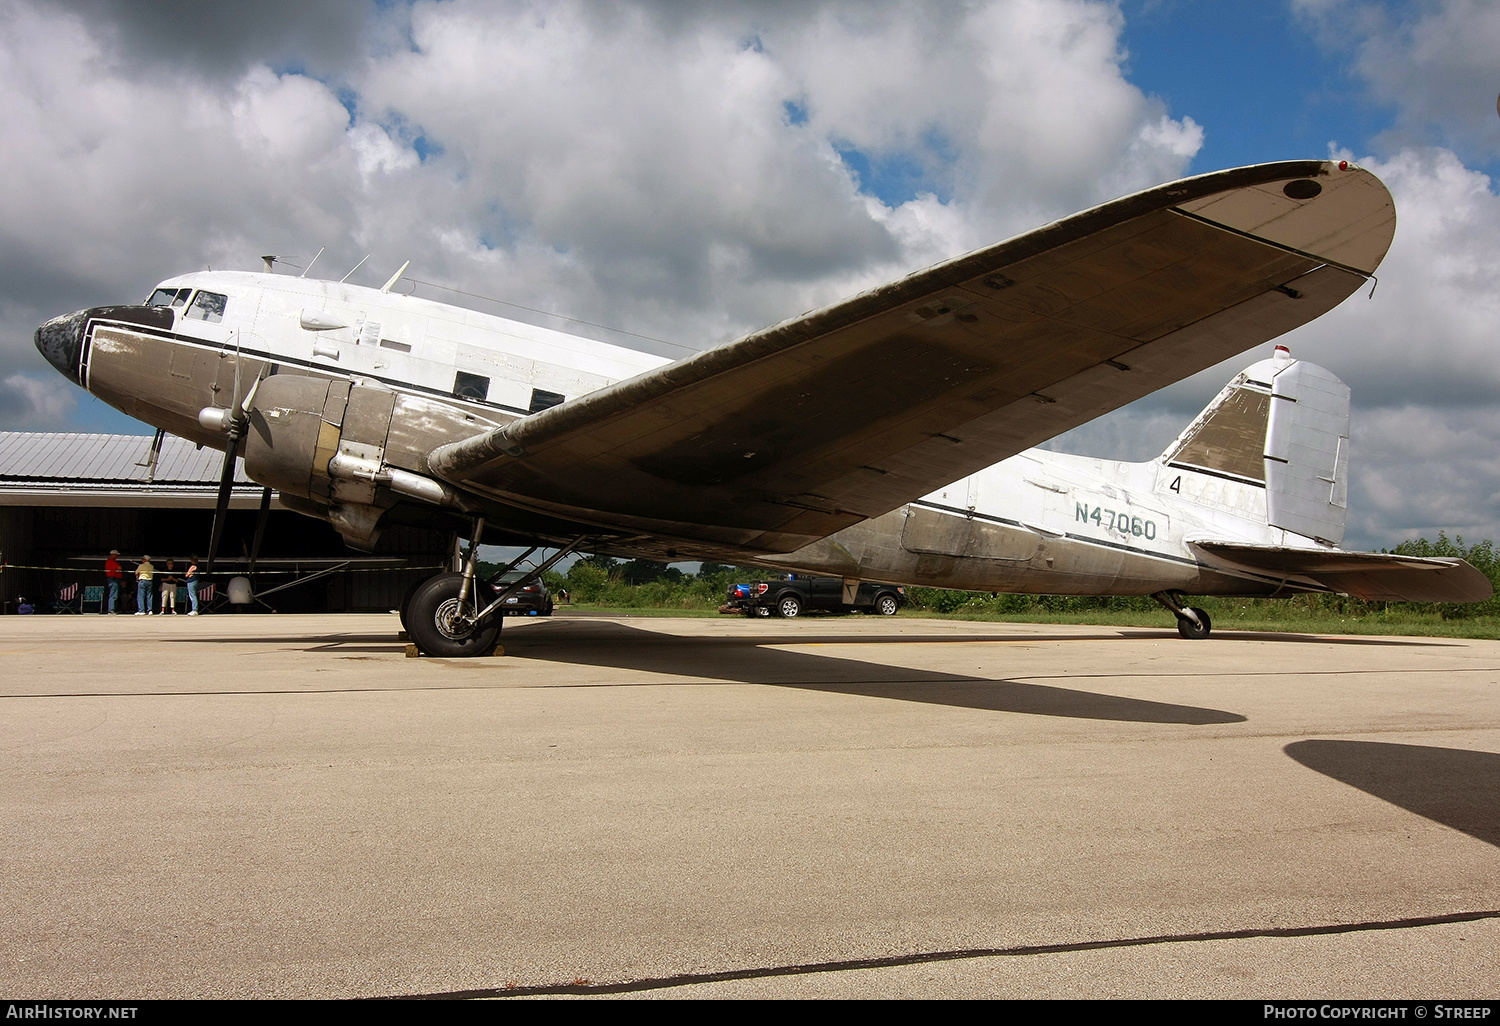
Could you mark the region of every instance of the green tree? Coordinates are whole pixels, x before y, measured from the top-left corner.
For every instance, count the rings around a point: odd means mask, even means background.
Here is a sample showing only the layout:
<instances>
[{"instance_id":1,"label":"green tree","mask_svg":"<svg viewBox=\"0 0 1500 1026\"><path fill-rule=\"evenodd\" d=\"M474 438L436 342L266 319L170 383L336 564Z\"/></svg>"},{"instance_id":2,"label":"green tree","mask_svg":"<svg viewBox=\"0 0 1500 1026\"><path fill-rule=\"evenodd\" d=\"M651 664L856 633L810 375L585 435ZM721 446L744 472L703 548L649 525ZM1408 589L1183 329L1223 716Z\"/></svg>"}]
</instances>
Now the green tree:
<instances>
[{"instance_id":1,"label":"green tree","mask_svg":"<svg viewBox=\"0 0 1500 1026\"><path fill-rule=\"evenodd\" d=\"M628 584L637 585L659 580L666 576L668 568L666 563L652 560L640 559L633 559L623 564L619 569L620 578ZM679 570L678 577L682 575Z\"/></svg>"},{"instance_id":2,"label":"green tree","mask_svg":"<svg viewBox=\"0 0 1500 1026\"><path fill-rule=\"evenodd\" d=\"M598 601L610 582L609 574L593 560L579 560L569 570L566 577L566 587L574 602L589 602Z\"/></svg>"},{"instance_id":3,"label":"green tree","mask_svg":"<svg viewBox=\"0 0 1500 1026\"><path fill-rule=\"evenodd\" d=\"M1496 592L1500 594L1500 565L1493 542L1487 539L1466 548L1461 536L1456 536L1451 541L1444 532L1439 532L1436 542L1425 538L1403 541L1392 550L1395 554L1429 557L1463 558L1489 579ZM1437 608L1443 619L1465 619L1480 616L1500 615L1500 598L1493 594L1489 600L1476 603L1439 603ZM1413 609L1422 608L1415 604L1410 604Z\"/></svg>"}]
</instances>

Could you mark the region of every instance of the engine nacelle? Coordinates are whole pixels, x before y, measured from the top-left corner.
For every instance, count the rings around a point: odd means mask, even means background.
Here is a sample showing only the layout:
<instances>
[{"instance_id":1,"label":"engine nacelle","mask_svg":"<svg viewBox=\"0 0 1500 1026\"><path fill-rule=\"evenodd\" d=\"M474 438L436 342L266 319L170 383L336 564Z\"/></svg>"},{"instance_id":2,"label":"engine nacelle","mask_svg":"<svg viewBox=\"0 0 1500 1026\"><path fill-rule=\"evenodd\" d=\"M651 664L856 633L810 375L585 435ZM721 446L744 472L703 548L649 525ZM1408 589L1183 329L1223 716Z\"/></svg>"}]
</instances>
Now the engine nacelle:
<instances>
[{"instance_id":1,"label":"engine nacelle","mask_svg":"<svg viewBox=\"0 0 1500 1026\"><path fill-rule=\"evenodd\" d=\"M354 548L372 550L380 533L380 518L395 501L375 477L358 478L334 476L328 467L337 457L364 466L380 467L394 407L395 393L379 388L352 385L348 381L276 374L261 381L249 418L244 455L246 473L255 480L288 496L310 499Z\"/></svg>"},{"instance_id":2,"label":"engine nacelle","mask_svg":"<svg viewBox=\"0 0 1500 1026\"><path fill-rule=\"evenodd\" d=\"M379 536L381 517L402 498L463 511L473 511L470 499L429 473L425 456L433 447L491 429L494 423L448 403L339 380L277 373L260 381L254 395L244 442L245 470L250 477L279 491L286 505L328 521L356 548L370 550Z\"/></svg>"}]
</instances>

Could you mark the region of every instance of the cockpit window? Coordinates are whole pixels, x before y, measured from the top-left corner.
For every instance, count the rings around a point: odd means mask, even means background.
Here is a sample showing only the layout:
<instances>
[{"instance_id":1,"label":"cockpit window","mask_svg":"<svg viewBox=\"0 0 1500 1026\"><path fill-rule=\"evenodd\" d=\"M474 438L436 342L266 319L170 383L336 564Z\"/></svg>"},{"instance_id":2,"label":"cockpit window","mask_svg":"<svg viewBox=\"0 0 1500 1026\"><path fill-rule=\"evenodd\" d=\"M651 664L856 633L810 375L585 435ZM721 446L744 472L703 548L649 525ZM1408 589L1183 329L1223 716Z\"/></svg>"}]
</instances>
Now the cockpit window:
<instances>
[{"instance_id":1,"label":"cockpit window","mask_svg":"<svg viewBox=\"0 0 1500 1026\"><path fill-rule=\"evenodd\" d=\"M203 291L198 293L186 314L187 318L198 319L211 323L218 323L222 321L227 299L225 295Z\"/></svg>"},{"instance_id":2,"label":"cockpit window","mask_svg":"<svg viewBox=\"0 0 1500 1026\"><path fill-rule=\"evenodd\" d=\"M179 308L185 305L192 292L192 288L158 288L153 293L146 305L151 307L164 306L169 306L173 308Z\"/></svg>"}]
</instances>

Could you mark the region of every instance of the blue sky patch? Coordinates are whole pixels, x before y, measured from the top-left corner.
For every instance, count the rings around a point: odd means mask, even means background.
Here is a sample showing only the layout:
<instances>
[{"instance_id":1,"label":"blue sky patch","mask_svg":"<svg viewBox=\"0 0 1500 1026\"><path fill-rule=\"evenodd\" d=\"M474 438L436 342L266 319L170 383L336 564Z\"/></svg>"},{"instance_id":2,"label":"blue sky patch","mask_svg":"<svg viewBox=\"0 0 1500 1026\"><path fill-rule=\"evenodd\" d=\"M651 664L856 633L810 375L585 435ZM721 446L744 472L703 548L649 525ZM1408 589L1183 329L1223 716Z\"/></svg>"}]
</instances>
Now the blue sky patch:
<instances>
[{"instance_id":1,"label":"blue sky patch","mask_svg":"<svg viewBox=\"0 0 1500 1026\"><path fill-rule=\"evenodd\" d=\"M1122 45L1129 55L1122 69L1126 78L1148 95L1163 99L1172 118L1191 117L1206 129L1204 143L1186 173L1190 174L1277 160L1327 157L1331 141L1364 155L1373 136L1389 124L1391 112L1368 100L1362 84L1354 78L1346 54L1331 54L1321 49L1284 3L1201 3L1182 0L1126 0Z\"/></svg>"},{"instance_id":2,"label":"blue sky patch","mask_svg":"<svg viewBox=\"0 0 1500 1026\"><path fill-rule=\"evenodd\" d=\"M917 155L903 152L871 155L847 143L833 141L832 145L858 182L860 191L873 196L889 207L896 207L924 193L932 193L945 203L948 198L942 184L930 174L928 168Z\"/></svg>"}]
</instances>

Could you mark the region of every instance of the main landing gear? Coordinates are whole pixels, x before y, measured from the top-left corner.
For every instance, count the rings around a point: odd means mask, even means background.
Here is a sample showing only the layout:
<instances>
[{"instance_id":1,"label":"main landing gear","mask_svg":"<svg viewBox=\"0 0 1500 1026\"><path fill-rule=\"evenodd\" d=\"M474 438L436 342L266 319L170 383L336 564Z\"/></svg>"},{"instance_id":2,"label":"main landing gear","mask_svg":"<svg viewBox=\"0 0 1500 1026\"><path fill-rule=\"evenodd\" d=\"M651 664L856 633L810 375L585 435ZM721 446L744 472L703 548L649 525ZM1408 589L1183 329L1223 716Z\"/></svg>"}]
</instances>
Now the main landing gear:
<instances>
[{"instance_id":1,"label":"main landing gear","mask_svg":"<svg viewBox=\"0 0 1500 1026\"><path fill-rule=\"evenodd\" d=\"M499 637L502 620L499 616L479 617L478 611L494 601L494 589L461 573L449 572L427 579L413 591L402 617L408 635L423 654L442 657L484 656L493 651ZM464 595L466 582L469 594Z\"/></svg>"},{"instance_id":2,"label":"main landing gear","mask_svg":"<svg viewBox=\"0 0 1500 1026\"><path fill-rule=\"evenodd\" d=\"M1153 594L1152 598L1172 612L1177 619L1179 633L1184 639L1194 640L1208 637L1212 626L1210 616L1203 608L1182 606L1178 600L1183 594L1163 591Z\"/></svg>"},{"instance_id":3,"label":"main landing gear","mask_svg":"<svg viewBox=\"0 0 1500 1026\"><path fill-rule=\"evenodd\" d=\"M408 593L400 614L402 625L411 640L423 654L438 657L464 657L489 655L494 649L499 637L502 621L499 611L506 599L537 578L576 548L584 539L576 538L529 574L500 588L494 583L537 550L534 546L487 581L476 580L475 571L479 541L483 534L484 520L476 517L464 571L440 574L421 583Z\"/></svg>"}]
</instances>

